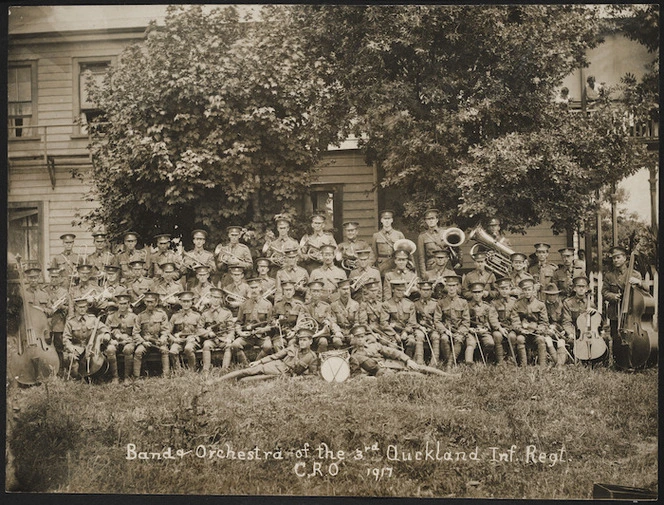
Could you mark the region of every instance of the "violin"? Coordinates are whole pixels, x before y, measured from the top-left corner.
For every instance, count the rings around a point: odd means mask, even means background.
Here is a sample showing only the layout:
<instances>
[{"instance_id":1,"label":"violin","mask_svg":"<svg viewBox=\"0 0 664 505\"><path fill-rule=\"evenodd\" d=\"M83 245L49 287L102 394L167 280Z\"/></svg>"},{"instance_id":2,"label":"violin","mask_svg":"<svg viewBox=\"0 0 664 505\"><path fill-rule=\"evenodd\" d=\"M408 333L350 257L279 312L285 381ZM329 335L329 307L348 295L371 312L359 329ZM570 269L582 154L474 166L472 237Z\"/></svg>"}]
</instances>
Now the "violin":
<instances>
[{"instance_id":1,"label":"violin","mask_svg":"<svg viewBox=\"0 0 664 505\"><path fill-rule=\"evenodd\" d=\"M604 357L608 349L605 341L599 334L599 328L602 323L602 317L600 313L596 311L591 314L592 284L587 295L587 302L586 311L578 316L576 322L576 326L579 330L578 335L574 343L574 358L584 361L593 361Z\"/></svg>"},{"instance_id":2,"label":"violin","mask_svg":"<svg viewBox=\"0 0 664 505\"><path fill-rule=\"evenodd\" d=\"M658 347L658 334L653 325L653 321L656 305L655 301L648 291L639 286L631 285L630 280L634 271L635 251L631 255L626 277L618 326L619 341L620 349L614 352L617 365L622 368L633 369L645 367L653 364L657 361Z\"/></svg>"},{"instance_id":3,"label":"violin","mask_svg":"<svg viewBox=\"0 0 664 505\"><path fill-rule=\"evenodd\" d=\"M10 372L16 379L19 384L26 386L38 384L48 377L56 374L60 367L60 359L54 346L47 344L50 334L47 316L42 310L28 303L28 299L23 270L20 260L20 256L16 255L16 260L19 277L20 293L22 300L21 318L19 322L19 330L16 353L10 357L9 368Z\"/></svg>"}]
</instances>

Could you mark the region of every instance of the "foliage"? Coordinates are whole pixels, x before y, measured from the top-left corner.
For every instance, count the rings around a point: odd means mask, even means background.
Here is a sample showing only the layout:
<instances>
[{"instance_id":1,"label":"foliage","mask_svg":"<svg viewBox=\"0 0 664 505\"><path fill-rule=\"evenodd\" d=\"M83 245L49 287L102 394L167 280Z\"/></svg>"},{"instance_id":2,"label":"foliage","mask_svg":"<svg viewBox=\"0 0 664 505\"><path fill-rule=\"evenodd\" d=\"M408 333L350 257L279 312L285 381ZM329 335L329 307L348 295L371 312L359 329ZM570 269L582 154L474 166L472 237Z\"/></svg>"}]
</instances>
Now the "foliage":
<instances>
[{"instance_id":1,"label":"foliage","mask_svg":"<svg viewBox=\"0 0 664 505\"><path fill-rule=\"evenodd\" d=\"M351 127L359 137L368 162L375 163L384 172L383 187L396 187L413 196L405 205L406 214L416 219L426 207L434 205L443 210L442 222L474 223L479 218L497 214L513 232L550 218L558 230L581 223L596 204L587 196L607 182L616 181L634 171L641 148L618 138L625 127L621 110L606 103L589 118L572 115L551 102L564 77L586 63L585 52L597 44L602 25L595 7L579 5L444 6L424 5L419 6L311 6L298 9L298 23L310 33L308 51L319 56L327 73L325 78L342 83L346 95L339 107L348 109L355 119Z\"/></svg>"},{"instance_id":2,"label":"foliage","mask_svg":"<svg viewBox=\"0 0 664 505\"><path fill-rule=\"evenodd\" d=\"M223 382L206 386L199 374L190 372L174 378L151 378L128 386L107 384L92 385L51 379L48 398L41 387L17 392L15 436L10 439L22 477L31 474L30 486L24 485L23 491L43 490L69 493L321 495L558 499L591 499L593 482L606 482L657 490L657 369L634 374L571 365L559 371L528 368L464 367L456 379L404 374L375 378L353 378L341 384L329 384L315 377L286 379L250 385ZM235 451L259 449L264 452L282 448L285 460L240 461L216 457L142 461L125 459L129 442L142 451L193 450L199 445L224 450L228 442ZM298 458L295 451L310 443L311 452L322 442L347 454L336 476L326 474L328 460L314 459L322 463L322 476L298 478L295 472L296 461L305 461L311 473L313 459ZM479 447L480 461L425 461L393 462L386 460L388 444L412 453L438 441L444 450L469 452ZM552 466L524 462L525 448L531 444L548 453L565 448L566 461ZM491 463L491 446L506 451L514 443L518 460L507 463ZM363 461L348 457L352 450L377 444L378 452L366 451ZM392 476L377 480L368 470L392 466ZM52 461L34 455L54 455L67 461ZM37 421L44 435L32 426ZM36 435L30 441L21 433Z\"/></svg>"},{"instance_id":3,"label":"foliage","mask_svg":"<svg viewBox=\"0 0 664 505\"><path fill-rule=\"evenodd\" d=\"M295 211L298 197L308 185L320 154L335 139L337 129L326 111L326 102L334 89L310 77L312 70L296 35L289 34L280 9L264 8L261 24L240 19L235 7L170 7L163 28L152 24L144 44L129 46L109 72L101 89L89 88L91 97L105 113L104 124L93 128L92 156L94 185L92 197L102 204L88 218L94 222L104 222L113 236L130 227L148 237L158 231L188 234L195 227L209 228L211 243L220 239L226 225L239 223L257 227L275 212Z\"/></svg>"}]
</instances>

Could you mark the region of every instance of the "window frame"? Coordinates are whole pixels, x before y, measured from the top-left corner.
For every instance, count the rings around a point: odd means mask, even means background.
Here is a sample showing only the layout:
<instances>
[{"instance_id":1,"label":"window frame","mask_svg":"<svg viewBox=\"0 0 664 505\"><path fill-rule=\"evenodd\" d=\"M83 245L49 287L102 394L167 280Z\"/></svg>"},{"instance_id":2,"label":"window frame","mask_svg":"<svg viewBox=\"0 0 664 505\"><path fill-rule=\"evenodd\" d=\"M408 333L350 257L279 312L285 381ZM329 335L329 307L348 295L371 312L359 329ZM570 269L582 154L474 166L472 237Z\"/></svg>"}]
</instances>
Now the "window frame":
<instances>
[{"instance_id":1,"label":"window frame","mask_svg":"<svg viewBox=\"0 0 664 505\"><path fill-rule=\"evenodd\" d=\"M39 267L43 270L47 267L48 263L46 255L45 238L46 240L46 228L44 220L44 201L20 201L18 202L7 202L7 208L8 212L7 217L7 235L9 235L10 213L12 209L27 208L37 208L37 214L38 224L37 228L38 234L38 239L39 257L35 260L39 262ZM9 236L7 236L7 241L9 245ZM22 259L25 261L29 261L24 258ZM7 251L10 252L8 247Z\"/></svg>"},{"instance_id":2,"label":"window frame","mask_svg":"<svg viewBox=\"0 0 664 505\"><path fill-rule=\"evenodd\" d=\"M7 69L23 67L30 67L31 75L31 92L32 112L30 125L23 127L26 130L30 130L30 134L28 135L12 136L10 132L17 130L8 128L7 137L9 141L15 141L39 139L41 137L34 125L38 125L38 62L35 58L31 60L13 60L7 62ZM9 123L9 105L7 111L8 114L7 119Z\"/></svg>"},{"instance_id":3,"label":"window frame","mask_svg":"<svg viewBox=\"0 0 664 505\"><path fill-rule=\"evenodd\" d=\"M81 69L81 65L90 64L107 64L109 68L115 64L116 56L107 56L102 55L98 56L72 57L72 68L73 90L72 104L75 123L74 130L72 138L88 138L88 134L84 126L80 122L82 112L80 95L81 91L80 80L82 74Z\"/></svg>"}]
</instances>

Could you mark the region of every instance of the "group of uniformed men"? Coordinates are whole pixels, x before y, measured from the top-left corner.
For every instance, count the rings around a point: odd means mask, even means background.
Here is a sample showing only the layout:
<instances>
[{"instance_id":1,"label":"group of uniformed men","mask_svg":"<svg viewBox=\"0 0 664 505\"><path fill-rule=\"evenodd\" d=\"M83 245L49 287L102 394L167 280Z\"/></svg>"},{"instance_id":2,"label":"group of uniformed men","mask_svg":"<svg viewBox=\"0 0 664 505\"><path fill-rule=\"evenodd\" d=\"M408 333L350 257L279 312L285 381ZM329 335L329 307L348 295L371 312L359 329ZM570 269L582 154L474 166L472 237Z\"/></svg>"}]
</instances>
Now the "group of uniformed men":
<instances>
[{"instance_id":1,"label":"group of uniformed men","mask_svg":"<svg viewBox=\"0 0 664 505\"><path fill-rule=\"evenodd\" d=\"M298 241L289 236L291 219L287 214L275 215L277 235L268 231L261 258L253 259L250 249L240 242L242 227L227 227L228 242L206 251L207 232L198 229L192 233L193 249L185 252L167 233L154 236L154 248L137 249L138 233L125 232L122 251L114 255L103 230L93 233L95 252L85 255L73 253L75 234L62 235L64 250L51 260L48 285L40 286L40 268L26 269L28 303L41 308L47 314L54 343L61 355L64 375L77 376L77 365L94 330L99 335L114 383L118 381L117 354L124 356L124 379L140 376L145 355L159 352L163 375L173 368L197 368L196 350L202 350L202 371L210 372L214 349L223 353L222 369L228 369L234 360L250 368L228 374L229 378L251 375L316 373L318 361L311 347L320 355L331 349L351 348L351 365L372 375L384 373L383 360L398 360L408 369L434 373L477 360L502 365L507 351L520 367L533 360L546 368L548 357L559 368L570 360L570 345L579 334L576 318L585 311L596 312L584 270L577 266L572 248L561 249L562 265L549 263L549 244L535 243L536 261L531 266L525 253L511 254L511 274L498 278L487 267L487 250L473 254L474 269L460 277L461 252L445 244L436 209L429 209L424 216L427 229L419 236L416 251L394 246L405 235L392 228L394 213L387 209L380 213L381 226L371 243L358 239L358 222L343 223L346 240L339 244L325 229L326 214L315 213L311 220L312 232ZM603 296L608 301L612 335L625 276L626 251L618 246L610 250L614 268L605 276ZM486 227L497 242L507 243L495 218ZM260 353L250 365L244 351L255 347ZM638 274L629 282L641 282Z\"/></svg>"}]
</instances>

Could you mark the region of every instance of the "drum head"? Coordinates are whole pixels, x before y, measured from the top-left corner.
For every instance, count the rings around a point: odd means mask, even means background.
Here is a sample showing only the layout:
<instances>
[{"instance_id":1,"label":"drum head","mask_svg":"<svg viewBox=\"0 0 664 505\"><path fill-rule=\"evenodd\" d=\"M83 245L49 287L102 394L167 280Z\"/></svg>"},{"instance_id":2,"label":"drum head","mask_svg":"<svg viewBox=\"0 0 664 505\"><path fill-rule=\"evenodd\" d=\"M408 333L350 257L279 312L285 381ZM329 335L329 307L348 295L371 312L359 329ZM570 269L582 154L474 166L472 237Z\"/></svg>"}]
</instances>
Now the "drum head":
<instances>
[{"instance_id":1,"label":"drum head","mask_svg":"<svg viewBox=\"0 0 664 505\"><path fill-rule=\"evenodd\" d=\"M323 361L320 368L321 376L328 382L344 382L350 375L350 368L348 362L343 358L339 356L331 356Z\"/></svg>"}]
</instances>

